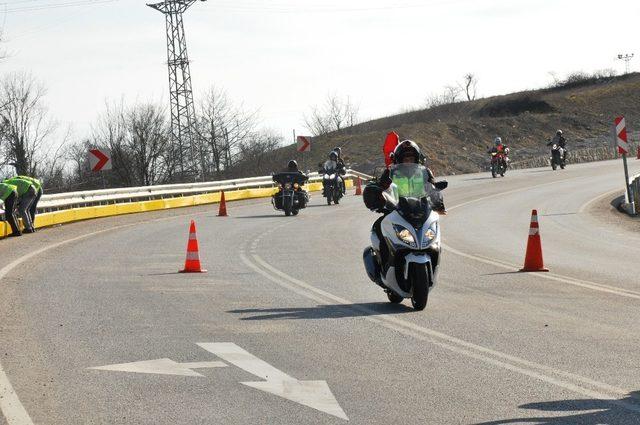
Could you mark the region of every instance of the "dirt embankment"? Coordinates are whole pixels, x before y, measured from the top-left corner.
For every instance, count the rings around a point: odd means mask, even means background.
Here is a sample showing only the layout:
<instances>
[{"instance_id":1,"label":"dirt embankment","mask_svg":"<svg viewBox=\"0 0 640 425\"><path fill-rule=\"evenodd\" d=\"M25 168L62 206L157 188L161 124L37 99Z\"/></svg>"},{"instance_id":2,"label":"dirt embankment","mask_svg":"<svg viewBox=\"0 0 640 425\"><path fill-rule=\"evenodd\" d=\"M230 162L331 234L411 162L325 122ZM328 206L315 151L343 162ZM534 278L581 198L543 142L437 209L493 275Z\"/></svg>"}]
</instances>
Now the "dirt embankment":
<instances>
[{"instance_id":1,"label":"dirt embankment","mask_svg":"<svg viewBox=\"0 0 640 425\"><path fill-rule=\"evenodd\" d=\"M570 151L581 152L581 160L608 159L615 154L609 147L612 139L612 122L617 115L625 114L629 131L640 128L633 125L640 120L640 74L630 74L625 76L587 81L569 87L522 92L416 111L365 122L340 132L314 138L312 152L304 157L305 168L314 170L333 147L341 146L348 163L354 168L369 173L382 164L381 148L385 135L390 131L397 131L402 138L411 138L421 146L437 174L459 174L486 170L488 160L486 151L496 136L500 136L511 148L511 159L516 164L527 165L527 161L543 161L548 154L546 142L559 129L564 130ZM262 160L260 164L241 165L234 173L241 175L260 175L282 167L290 158L303 159L291 145L275 151Z\"/></svg>"}]
</instances>

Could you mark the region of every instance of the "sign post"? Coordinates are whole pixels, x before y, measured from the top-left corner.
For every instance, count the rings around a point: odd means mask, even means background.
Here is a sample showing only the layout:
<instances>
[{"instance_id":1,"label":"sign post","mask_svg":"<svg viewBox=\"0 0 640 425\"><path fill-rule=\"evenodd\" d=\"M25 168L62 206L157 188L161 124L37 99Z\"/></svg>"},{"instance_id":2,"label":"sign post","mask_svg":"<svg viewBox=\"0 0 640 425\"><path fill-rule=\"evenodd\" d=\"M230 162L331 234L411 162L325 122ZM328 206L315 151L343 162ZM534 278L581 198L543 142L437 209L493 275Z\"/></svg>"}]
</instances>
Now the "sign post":
<instances>
[{"instance_id":1,"label":"sign post","mask_svg":"<svg viewBox=\"0 0 640 425\"><path fill-rule=\"evenodd\" d=\"M624 172L625 176L625 187L628 201L631 207L631 214L635 216L635 205L633 195L631 192L631 187L629 183L629 177L627 159L627 155L630 149L627 136L626 125L624 116L620 116L615 119L615 128L616 140L618 151L623 157Z\"/></svg>"}]
</instances>

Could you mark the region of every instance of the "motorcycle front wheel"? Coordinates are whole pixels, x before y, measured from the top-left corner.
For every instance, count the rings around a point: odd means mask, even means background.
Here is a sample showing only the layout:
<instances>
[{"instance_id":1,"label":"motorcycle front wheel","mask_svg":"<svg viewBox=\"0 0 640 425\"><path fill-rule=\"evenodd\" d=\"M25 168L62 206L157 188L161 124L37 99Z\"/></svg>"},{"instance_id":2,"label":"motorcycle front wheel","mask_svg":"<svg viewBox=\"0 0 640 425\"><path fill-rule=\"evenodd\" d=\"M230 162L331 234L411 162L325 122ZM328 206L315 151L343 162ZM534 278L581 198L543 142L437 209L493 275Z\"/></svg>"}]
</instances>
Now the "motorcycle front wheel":
<instances>
[{"instance_id":1,"label":"motorcycle front wheel","mask_svg":"<svg viewBox=\"0 0 640 425\"><path fill-rule=\"evenodd\" d=\"M413 264L411 268L410 275L413 290L413 294L411 299L414 309L418 311L424 310L427 304L430 284L426 267L422 265Z\"/></svg>"}]
</instances>

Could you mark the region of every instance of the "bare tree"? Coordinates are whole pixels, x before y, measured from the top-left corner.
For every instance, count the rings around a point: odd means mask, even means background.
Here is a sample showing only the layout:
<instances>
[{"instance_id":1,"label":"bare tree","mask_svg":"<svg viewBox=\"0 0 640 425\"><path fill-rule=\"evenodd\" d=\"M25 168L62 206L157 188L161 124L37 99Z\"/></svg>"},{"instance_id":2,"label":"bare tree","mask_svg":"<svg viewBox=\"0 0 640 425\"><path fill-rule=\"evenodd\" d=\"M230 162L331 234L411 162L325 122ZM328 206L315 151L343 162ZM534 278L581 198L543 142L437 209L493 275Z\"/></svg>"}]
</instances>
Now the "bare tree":
<instances>
[{"instance_id":1,"label":"bare tree","mask_svg":"<svg viewBox=\"0 0 640 425\"><path fill-rule=\"evenodd\" d=\"M324 103L321 107L313 106L309 115L305 114L303 120L306 128L315 136L341 130L356 125L359 121L359 107L351 102L349 97L342 99L335 95L328 94Z\"/></svg>"},{"instance_id":2,"label":"bare tree","mask_svg":"<svg viewBox=\"0 0 640 425\"><path fill-rule=\"evenodd\" d=\"M257 112L247 112L240 106L235 105L223 90L212 87L200 103L198 112L197 127L198 143L201 159L201 166L206 174L220 173L234 164L241 145L251 138L256 126L257 118Z\"/></svg>"},{"instance_id":3,"label":"bare tree","mask_svg":"<svg viewBox=\"0 0 640 425\"><path fill-rule=\"evenodd\" d=\"M152 185L169 179L170 171L176 164L171 160L176 157L176 152L170 148L169 137L169 128L167 123L165 110L161 107L150 103L135 105L127 109L123 102L113 105L108 105L94 128L90 144L95 147L104 147L110 149L113 165L113 172L116 178L115 184L134 185ZM74 155L78 167L83 166L78 159L80 153L75 150Z\"/></svg>"},{"instance_id":4,"label":"bare tree","mask_svg":"<svg viewBox=\"0 0 640 425\"><path fill-rule=\"evenodd\" d=\"M458 102L458 98L461 92L461 88L454 86L446 86L444 90L441 94L434 94L427 96L425 104L427 108L431 108L444 105L452 104Z\"/></svg>"},{"instance_id":5,"label":"bare tree","mask_svg":"<svg viewBox=\"0 0 640 425\"><path fill-rule=\"evenodd\" d=\"M478 81L476 76L472 73L469 73L464 76L463 83L459 84L459 88L464 92L466 96L468 101L476 100L477 90L477 85Z\"/></svg>"},{"instance_id":6,"label":"bare tree","mask_svg":"<svg viewBox=\"0 0 640 425\"><path fill-rule=\"evenodd\" d=\"M8 75L0 84L0 133L4 162L14 165L18 174L37 175L40 162L46 155L45 150L47 141L55 130L55 124L49 119L47 111L43 103L45 88L28 73L14 73Z\"/></svg>"},{"instance_id":7,"label":"bare tree","mask_svg":"<svg viewBox=\"0 0 640 425\"><path fill-rule=\"evenodd\" d=\"M129 109L125 117L125 123L127 130L126 145L131 157L135 174L138 182L145 186L155 184L164 178L166 169L163 159L166 154L169 143L169 129L166 119L166 112L163 108L153 104L142 104Z\"/></svg>"}]
</instances>

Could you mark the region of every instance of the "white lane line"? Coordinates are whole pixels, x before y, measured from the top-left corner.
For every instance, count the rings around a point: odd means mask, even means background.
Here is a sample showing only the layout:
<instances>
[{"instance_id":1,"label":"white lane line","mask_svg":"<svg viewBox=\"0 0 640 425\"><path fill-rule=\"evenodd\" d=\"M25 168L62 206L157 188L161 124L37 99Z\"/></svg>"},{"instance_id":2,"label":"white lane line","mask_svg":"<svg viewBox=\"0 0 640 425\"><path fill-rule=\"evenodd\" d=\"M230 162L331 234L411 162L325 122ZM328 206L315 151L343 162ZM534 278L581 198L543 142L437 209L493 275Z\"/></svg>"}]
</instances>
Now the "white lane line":
<instances>
[{"instance_id":1,"label":"white lane line","mask_svg":"<svg viewBox=\"0 0 640 425\"><path fill-rule=\"evenodd\" d=\"M607 293L623 297L640 300L640 292L588 281L552 273L538 273L534 277L565 283L583 288ZM442 246L446 251L465 258L511 271L516 271L520 268L514 264L510 264L484 257L466 253L453 248L443 243Z\"/></svg>"},{"instance_id":2,"label":"white lane line","mask_svg":"<svg viewBox=\"0 0 640 425\"><path fill-rule=\"evenodd\" d=\"M624 191L620 189L616 189L605 193L598 196L588 201L579 208L578 213L584 213L592 204L601 200L601 199L619 192L620 192Z\"/></svg>"},{"instance_id":3,"label":"white lane line","mask_svg":"<svg viewBox=\"0 0 640 425\"><path fill-rule=\"evenodd\" d=\"M535 276L546 279L569 284L587 289L603 292L624 297L635 299L640 299L640 292L603 284L593 282L553 273L540 273ZM443 243L442 247L456 255L487 264L510 270L519 270L518 266L506 263L499 260L478 256L463 252ZM478 198L452 206L447 211L451 211L465 206L471 204L506 195L520 192L552 184L556 184L559 182L552 182L525 188L516 189ZM601 195L589 201L579 209L579 213L583 213L591 203L620 190L614 190ZM576 177L574 179L586 178L584 177ZM571 179L563 180L566 181Z\"/></svg>"},{"instance_id":4,"label":"white lane line","mask_svg":"<svg viewBox=\"0 0 640 425\"><path fill-rule=\"evenodd\" d=\"M45 246L22 256L0 269L0 282L13 270L20 265L33 258L45 252L58 248L62 246L101 234L145 223L151 223L176 219L192 216L198 216L212 213L210 211L181 214L169 217L164 217L116 226L85 234L53 244ZM8 425L34 425L30 417L13 388L13 387L0 362L0 410L7 421ZM245 205L239 205L233 208L240 208L254 206L252 203Z\"/></svg>"},{"instance_id":5,"label":"white lane line","mask_svg":"<svg viewBox=\"0 0 640 425\"><path fill-rule=\"evenodd\" d=\"M554 385L587 397L604 400L627 410L640 413L640 406L621 401L616 397L627 396L630 391L575 374L539 364L485 347L391 316L380 316L373 310L327 292L288 275L268 264L257 255L253 255L253 262L246 255L242 254L241 259L246 265L269 280L300 295L324 305L334 302L344 306L344 308L364 313L363 319L373 322L412 338L428 342L450 351L514 372ZM595 391L587 387L597 388Z\"/></svg>"}]
</instances>

